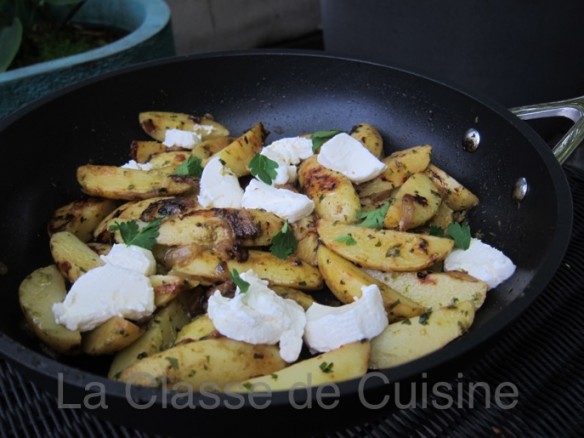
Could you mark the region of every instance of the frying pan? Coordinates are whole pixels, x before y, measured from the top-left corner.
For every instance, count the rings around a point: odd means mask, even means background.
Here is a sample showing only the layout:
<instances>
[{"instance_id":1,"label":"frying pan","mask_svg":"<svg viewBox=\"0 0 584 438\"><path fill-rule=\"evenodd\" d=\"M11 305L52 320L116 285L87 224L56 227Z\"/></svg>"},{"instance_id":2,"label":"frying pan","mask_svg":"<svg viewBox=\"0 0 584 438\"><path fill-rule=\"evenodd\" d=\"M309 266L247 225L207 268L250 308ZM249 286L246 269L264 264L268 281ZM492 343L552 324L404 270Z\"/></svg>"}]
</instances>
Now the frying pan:
<instances>
[{"instance_id":1,"label":"frying pan","mask_svg":"<svg viewBox=\"0 0 584 438\"><path fill-rule=\"evenodd\" d=\"M57 395L63 407L85 406L113 421L163 434L195 433L202 434L264 432L282 435L335 427L381 415L369 406L389 391L392 382L412 380L424 372L446 366L453 367L512 322L543 290L561 262L570 237L572 218L570 189L559 163L542 139L525 123L500 105L409 72L376 64L299 51L252 51L177 58L148 64L86 82L44 99L0 122L2 169L0 173L0 260L8 269L0 278L3 302L0 308L0 354L39 385ZM420 144L433 145L433 161L478 194L482 203L470 215L471 230L482 233L484 240L506 253L518 265L515 275L489 294L470 331L438 352L401 366L375 374L375 378L345 382L322 404L316 403L316 391L277 392L261 402L222 395L189 394L189 404L172 403L174 393L158 389L131 388L104 378L109 359L53 358L24 327L17 297L18 284L33 269L51 263L45 225L53 209L81 196L75 180L75 168L84 163L122 164L127 161L130 140L147 139L136 120L139 111L162 110L196 114L211 113L234 133L240 133L259 120L272 132L268 140L326 129L347 129L366 120L381 129L388 152ZM576 103L517 109L522 118L553 113L578 118ZM472 154L463 148L467 130L474 129L481 136L478 148ZM517 181L523 177L527 184L527 194L520 203L512 197ZM575 130L563 141L561 157L582 132ZM263 427L277 422L276 430Z\"/></svg>"}]
</instances>

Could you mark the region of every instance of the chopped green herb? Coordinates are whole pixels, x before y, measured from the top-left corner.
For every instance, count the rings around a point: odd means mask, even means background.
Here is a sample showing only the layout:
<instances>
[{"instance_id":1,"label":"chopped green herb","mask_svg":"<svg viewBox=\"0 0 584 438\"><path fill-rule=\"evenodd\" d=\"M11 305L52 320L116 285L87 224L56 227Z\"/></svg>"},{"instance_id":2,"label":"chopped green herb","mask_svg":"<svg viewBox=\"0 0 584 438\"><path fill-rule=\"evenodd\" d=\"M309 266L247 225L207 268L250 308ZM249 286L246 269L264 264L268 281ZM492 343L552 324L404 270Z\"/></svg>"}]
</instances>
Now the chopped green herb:
<instances>
[{"instance_id":1,"label":"chopped green herb","mask_svg":"<svg viewBox=\"0 0 584 438\"><path fill-rule=\"evenodd\" d=\"M431 225L429 228L429 234L433 236L440 237L445 237L445 233L443 229L440 227L436 225Z\"/></svg>"},{"instance_id":2,"label":"chopped green herb","mask_svg":"<svg viewBox=\"0 0 584 438\"><path fill-rule=\"evenodd\" d=\"M251 391L253 388L253 384L252 384L248 382L244 383L243 382L243 386L246 390Z\"/></svg>"},{"instance_id":3,"label":"chopped green herb","mask_svg":"<svg viewBox=\"0 0 584 438\"><path fill-rule=\"evenodd\" d=\"M325 142L343 131L337 130L327 130L323 131L315 131L311 136L313 153L314 152L316 153L321 146Z\"/></svg>"},{"instance_id":4,"label":"chopped green herb","mask_svg":"<svg viewBox=\"0 0 584 438\"><path fill-rule=\"evenodd\" d=\"M376 209L369 211L361 211L357 213L357 217L364 220L359 224L361 226L379 229L383 227L385 217L391 203L387 202L382 206Z\"/></svg>"},{"instance_id":5,"label":"chopped green herb","mask_svg":"<svg viewBox=\"0 0 584 438\"><path fill-rule=\"evenodd\" d=\"M173 369L178 369L179 367L179 363L177 358L173 357L165 357L165 358L170 364Z\"/></svg>"},{"instance_id":6,"label":"chopped green herb","mask_svg":"<svg viewBox=\"0 0 584 438\"><path fill-rule=\"evenodd\" d=\"M173 173L174 175L185 176L201 177L203 169L201 162L202 162L200 158L193 156L189 156L187 160L180 164Z\"/></svg>"},{"instance_id":7,"label":"chopped green herb","mask_svg":"<svg viewBox=\"0 0 584 438\"><path fill-rule=\"evenodd\" d=\"M285 259L295 251L298 245L298 243L295 237L292 228L286 220L281 230L273 237L271 246L270 247L270 252L277 257L281 259Z\"/></svg>"},{"instance_id":8,"label":"chopped green herb","mask_svg":"<svg viewBox=\"0 0 584 438\"><path fill-rule=\"evenodd\" d=\"M453 239L455 243L455 247L465 250L469 249L471 239L470 227L466 224L461 225L457 223L453 223L448 225L447 232Z\"/></svg>"},{"instance_id":9,"label":"chopped green herb","mask_svg":"<svg viewBox=\"0 0 584 438\"><path fill-rule=\"evenodd\" d=\"M235 269L234 268L230 274L231 279L240 290L241 293L244 293L248 291L250 284L241 278L239 272Z\"/></svg>"},{"instance_id":10,"label":"chopped green herb","mask_svg":"<svg viewBox=\"0 0 584 438\"><path fill-rule=\"evenodd\" d=\"M357 242L350 233L349 234L341 235L334 239L335 242L344 243L348 246L353 246L357 244Z\"/></svg>"},{"instance_id":11,"label":"chopped green herb","mask_svg":"<svg viewBox=\"0 0 584 438\"><path fill-rule=\"evenodd\" d=\"M334 363L332 362L328 363L326 362L322 362L319 366L320 370L324 373L331 373L333 370Z\"/></svg>"},{"instance_id":12,"label":"chopped green herb","mask_svg":"<svg viewBox=\"0 0 584 438\"><path fill-rule=\"evenodd\" d=\"M277 380L278 379L278 375L276 374L271 374L271 378L274 380Z\"/></svg>"},{"instance_id":13,"label":"chopped green herb","mask_svg":"<svg viewBox=\"0 0 584 438\"><path fill-rule=\"evenodd\" d=\"M401 321L401 324L407 325L411 325L411 323L410 319L403 319L405 320Z\"/></svg>"},{"instance_id":14,"label":"chopped green herb","mask_svg":"<svg viewBox=\"0 0 584 438\"><path fill-rule=\"evenodd\" d=\"M270 185L277 175L278 163L275 161L260 153L257 153L251 160L248 167L253 175L265 183Z\"/></svg>"},{"instance_id":15,"label":"chopped green herb","mask_svg":"<svg viewBox=\"0 0 584 438\"><path fill-rule=\"evenodd\" d=\"M123 240L126 245L132 245L141 247L147 249L151 249L156 243L156 239L159 234L159 230L162 220L160 217L144 226L141 230L137 221L133 220L116 224L109 227L109 231L112 232L119 231Z\"/></svg>"},{"instance_id":16,"label":"chopped green herb","mask_svg":"<svg viewBox=\"0 0 584 438\"><path fill-rule=\"evenodd\" d=\"M432 312L433 311L429 310L419 316L419 323L422 325L427 325Z\"/></svg>"}]
</instances>

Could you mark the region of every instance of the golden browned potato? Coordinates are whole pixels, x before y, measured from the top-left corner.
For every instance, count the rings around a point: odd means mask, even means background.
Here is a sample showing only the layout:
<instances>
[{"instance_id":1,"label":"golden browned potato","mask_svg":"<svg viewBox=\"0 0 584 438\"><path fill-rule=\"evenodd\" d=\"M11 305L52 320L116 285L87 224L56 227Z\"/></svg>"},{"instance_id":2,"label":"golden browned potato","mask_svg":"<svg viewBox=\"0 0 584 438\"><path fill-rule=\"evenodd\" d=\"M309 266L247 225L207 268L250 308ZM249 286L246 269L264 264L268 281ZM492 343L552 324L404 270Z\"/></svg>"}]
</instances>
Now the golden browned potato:
<instances>
[{"instance_id":1,"label":"golden browned potato","mask_svg":"<svg viewBox=\"0 0 584 438\"><path fill-rule=\"evenodd\" d=\"M165 138L166 129L177 129L195 132L202 136L203 140L229 135L229 131L222 125L213 120L212 115L205 115L201 117L183 113L150 111L139 113L139 121L144 131L154 139L162 142Z\"/></svg>"},{"instance_id":2,"label":"golden browned potato","mask_svg":"<svg viewBox=\"0 0 584 438\"><path fill-rule=\"evenodd\" d=\"M103 355L112 354L125 348L138 339L143 334L143 329L131 322L121 317L116 316L109 319L99 326L92 330L83 334L82 341L82 351L87 354L92 355Z\"/></svg>"},{"instance_id":3,"label":"golden browned potato","mask_svg":"<svg viewBox=\"0 0 584 438\"><path fill-rule=\"evenodd\" d=\"M249 163L254 156L261 151L268 133L265 129L262 123L257 123L241 136L212 156L217 157L224 162L227 167L238 177L249 175L250 171L248 167Z\"/></svg>"},{"instance_id":4,"label":"golden browned potato","mask_svg":"<svg viewBox=\"0 0 584 438\"><path fill-rule=\"evenodd\" d=\"M442 229L447 229L448 225L454 222L454 217L453 215L454 211L445 203L447 202L442 202L439 207L435 215L428 221L427 226L436 226Z\"/></svg>"},{"instance_id":5,"label":"golden browned potato","mask_svg":"<svg viewBox=\"0 0 584 438\"><path fill-rule=\"evenodd\" d=\"M430 178L441 194L445 202L452 210L457 211L466 210L476 206L479 202L478 197L452 177L441 169L434 165L429 165L425 172L428 177Z\"/></svg>"},{"instance_id":6,"label":"golden browned potato","mask_svg":"<svg viewBox=\"0 0 584 438\"><path fill-rule=\"evenodd\" d=\"M52 309L53 304L62 302L67 294L64 280L56 266L51 265L36 270L26 277L19 286L19 300L22 311L30 328L39 339L55 351L65 354L73 354L79 351L81 344L81 336L78 330L74 331L70 330L56 322Z\"/></svg>"},{"instance_id":7,"label":"golden browned potato","mask_svg":"<svg viewBox=\"0 0 584 438\"><path fill-rule=\"evenodd\" d=\"M133 200L144 199L166 195L181 195L197 188L197 180L191 177L173 175L175 168L170 165L166 168L154 169L148 171L109 166L93 165L89 164L81 166L77 170L77 180L83 191L89 195L118 200Z\"/></svg>"},{"instance_id":8,"label":"golden browned potato","mask_svg":"<svg viewBox=\"0 0 584 438\"><path fill-rule=\"evenodd\" d=\"M385 216L384 223L384 228L397 228L401 231L407 230L418 227L424 224L437 213L439 207L442 202L440 194L430 179L424 173L415 173L399 188Z\"/></svg>"},{"instance_id":9,"label":"golden browned potato","mask_svg":"<svg viewBox=\"0 0 584 438\"><path fill-rule=\"evenodd\" d=\"M319 217L331 220L351 223L357 221L357 213L360 209L360 205L359 198L351 181L346 177L340 173L322 166L317 160L317 156L312 156L301 163L298 169L298 179L302 192L308 196L315 204L315 212Z\"/></svg>"},{"instance_id":10,"label":"golden browned potato","mask_svg":"<svg viewBox=\"0 0 584 438\"><path fill-rule=\"evenodd\" d=\"M305 217L292 224L292 228L295 238L297 241L297 247L293 254L304 262L305 262L313 266L317 266L317 249L319 245L318 234L316 230L316 224L315 222L316 218L312 215Z\"/></svg>"},{"instance_id":11,"label":"golden browned potato","mask_svg":"<svg viewBox=\"0 0 584 438\"><path fill-rule=\"evenodd\" d=\"M371 349L370 368L377 369L392 367L420 358L443 347L466 331L473 322L475 311L474 304L467 302L459 302L456 306L437 309L426 314L391 324L378 336L371 341Z\"/></svg>"},{"instance_id":12,"label":"golden browned potato","mask_svg":"<svg viewBox=\"0 0 584 438\"><path fill-rule=\"evenodd\" d=\"M167 151L167 147L161 143L157 141L144 141L136 140L131 143L130 150L130 154L131 158L137 162L142 164L147 162L155 155Z\"/></svg>"},{"instance_id":13,"label":"golden browned potato","mask_svg":"<svg viewBox=\"0 0 584 438\"><path fill-rule=\"evenodd\" d=\"M198 316L194 319L182 327L178 333L175 341L175 345L182 343L191 342L201 340L213 335L219 335L213 323L207 314L203 314Z\"/></svg>"},{"instance_id":14,"label":"golden browned potato","mask_svg":"<svg viewBox=\"0 0 584 438\"><path fill-rule=\"evenodd\" d=\"M362 296L362 292L361 287L374 284L378 286L390 321L394 321L398 319L407 318L422 314L425 310L423 307L370 275L363 270L324 246L320 246L318 250L318 259L319 269L327 285L333 294L343 303L349 304L355 301L353 300Z\"/></svg>"},{"instance_id":15,"label":"golden browned potato","mask_svg":"<svg viewBox=\"0 0 584 438\"><path fill-rule=\"evenodd\" d=\"M67 231L64 231L53 234L50 239L50 247L52 256L56 264L63 276L73 283L82 275L92 269L104 265L97 253L92 250L87 244L83 242L73 234Z\"/></svg>"},{"instance_id":16,"label":"golden browned potato","mask_svg":"<svg viewBox=\"0 0 584 438\"><path fill-rule=\"evenodd\" d=\"M272 289L274 292L283 298L287 299L291 299L301 306L305 311L315 302L312 296L295 288L283 286L273 286Z\"/></svg>"},{"instance_id":17,"label":"golden browned potato","mask_svg":"<svg viewBox=\"0 0 584 438\"><path fill-rule=\"evenodd\" d=\"M152 169L159 169L167 167L171 167L176 169L183 163L191 156L191 152L189 150L185 151L180 151L173 150L162 152L151 157L151 159L147 162L152 165Z\"/></svg>"},{"instance_id":18,"label":"golden browned potato","mask_svg":"<svg viewBox=\"0 0 584 438\"><path fill-rule=\"evenodd\" d=\"M192 156L193 156L202 160L206 160L226 147L235 141L237 137L229 136L223 136L221 137L213 138L199 143L194 146L191 152Z\"/></svg>"},{"instance_id":19,"label":"golden browned potato","mask_svg":"<svg viewBox=\"0 0 584 438\"><path fill-rule=\"evenodd\" d=\"M363 376L367 372L371 346L369 341L362 341L344 345L339 348L296 363L276 372L244 381L231 389L236 389L261 392L267 390L274 391L289 390L295 386L307 387L353 379Z\"/></svg>"},{"instance_id":20,"label":"golden browned potato","mask_svg":"<svg viewBox=\"0 0 584 438\"><path fill-rule=\"evenodd\" d=\"M49 235L62 231L68 231L75 235L84 242L87 242L93 238L93 232L103 219L111 213L117 207L117 203L113 200L98 198L88 198L75 201L64 206L56 210L49 221L48 226L48 231Z\"/></svg>"},{"instance_id":21,"label":"golden browned potato","mask_svg":"<svg viewBox=\"0 0 584 438\"><path fill-rule=\"evenodd\" d=\"M183 292L193 287L192 283L177 275L150 275L149 279L152 285L154 291L155 305L157 307L164 307Z\"/></svg>"},{"instance_id":22,"label":"golden browned potato","mask_svg":"<svg viewBox=\"0 0 584 438\"><path fill-rule=\"evenodd\" d=\"M280 357L278 347L271 345L253 345L225 338L207 339L194 342L183 343L151 356L147 357L125 369L120 376L121 381L144 386L156 387L161 385L162 381L166 381L169 386L179 382L188 383L187 388L197 391L202 389L211 390L210 383L215 390L221 390L226 384L241 381L261 375L274 373L285 367L286 363Z\"/></svg>"},{"instance_id":23,"label":"golden browned potato","mask_svg":"<svg viewBox=\"0 0 584 438\"><path fill-rule=\"evenodd\" d=\"M350 135L361 142L373 155L380 159L384 156L383 140L381 135L375 126L368 123L361 123L354 126L351 130Z\"/></svg>"},{"instance_id":24,"label":"golden browned potato","mask_svg":"<svg viewBox=\"0 0 584 438\"><path fill-rule=\"evenodd\" d=\"M445 238L419 234L389 230L379 230L366 227L331 222L320 219L317 224L320 239L327 247L345 258L366 268L388 271L416 271L424 269L445 258L453 248L453 240Z\"/></svg>"}]
</instances>

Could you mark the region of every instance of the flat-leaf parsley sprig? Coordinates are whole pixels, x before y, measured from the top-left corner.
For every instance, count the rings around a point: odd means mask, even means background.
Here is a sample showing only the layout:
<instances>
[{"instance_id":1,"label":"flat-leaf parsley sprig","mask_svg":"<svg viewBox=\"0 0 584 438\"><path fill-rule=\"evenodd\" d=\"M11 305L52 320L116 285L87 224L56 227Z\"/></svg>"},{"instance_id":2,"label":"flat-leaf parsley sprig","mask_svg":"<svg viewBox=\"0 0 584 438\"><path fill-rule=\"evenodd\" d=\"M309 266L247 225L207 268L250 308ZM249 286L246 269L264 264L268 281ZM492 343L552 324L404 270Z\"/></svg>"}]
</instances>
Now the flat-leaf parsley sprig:
<instances>
[{"instance_id":1,"label":"flat-leaf parsley sprig","mask_svg":"<svg viewBox=\"0 0 584 438\"><path fill-rule=\"evenodd\" d=\"M123 241L127 246L132 245L141 247L150 250L156 244L156 240L159 235L159 229L162 222L162 217L158 217L141 228L138 222L134 220L114 224L109 227L109 231L112 232L119 231Z\"/></svg>"},{"instance_id":2,"label":"flat-leaf parsley sprig","mask_svg":"<svg viewBox=\"0 0 584 438\"><path fill-rule=\"evenodd\" d=\"M270 247L270 252L274 255L281 259L285 259L295 251L298 245L298 243L295 237L294 233L290 225L287 220L283 226L281 230L273 237L271 246Z\"/></svg>"},{"instance_id":3,"label":"flat-leaf parsley sprig","mask_svg":"<svg viewBox=\"0 0 584 438\"><path fill-rule=\"evenodd\" d=\"M455 247L460 249L467 250L470 246L471 239L471 235L470 226L467 224L450 223L448 226L446 231L439 227L434 225L430 227L429 232L431 235L439 237L448 237L454 239Z\"/></svg>"},{"instance_id":4,"label":"flat-leaf parsley sprig","mask_svg":"<svg viewBox=\"0 0 584 438\"><path fill-rule=\"evenodd\" d=\"M326 130L322 131L317 131L311 134L312 146L313 153L317 153L321 146L327 141L338 134L344 132L340 130Z\"/></svg>"},{"instance_id":5,"label":"flat-leaf parsley sprig","mask_svg":"<svg viewBox=\"0 0 584 438\"><path fill-rule=\"evenodd\" d=\"M183 176L201 177L203 169L202 162L200 158L192 156L189 156L187 160L180 164L176 169L172 175Z\"/></svg>"},{"instance_id":6,"label":"flat-leaf parsley sprig","mask_svg":"<svg viewBox=\"0 0 584 438\"><path fill-rule=\"evenodd\" d=\"M277 177L277 170L276 170L279 166L277 162L258 152L250 161L248 166L252 175L269 185L271 185L273 180Z\"/></svg>"}]
</instances>

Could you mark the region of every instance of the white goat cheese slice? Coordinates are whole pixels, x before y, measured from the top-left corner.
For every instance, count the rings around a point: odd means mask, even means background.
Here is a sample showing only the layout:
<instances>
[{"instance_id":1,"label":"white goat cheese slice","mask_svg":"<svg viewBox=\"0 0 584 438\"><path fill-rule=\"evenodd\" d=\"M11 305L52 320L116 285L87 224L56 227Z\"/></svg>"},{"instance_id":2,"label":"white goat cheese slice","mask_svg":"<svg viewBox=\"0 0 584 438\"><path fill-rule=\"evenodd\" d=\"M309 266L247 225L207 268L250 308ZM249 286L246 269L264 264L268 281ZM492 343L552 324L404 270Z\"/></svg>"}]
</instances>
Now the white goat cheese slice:
<instances>
[{"instance_id":1,"label":"white goat cheese slice","mask_svg":"<svg viewBox=\"0 0 584 438\"><path fill-rule=\"evenodd\" d=\"M378 159L359 141L346 133L341 133L336 135L326 142L320 147L320 151L317 157L317 161L323 166L336 171L344 175L353 182L359 184L370 180L378 176L385 169L386 165Z\"/></svg>"},{"instance_id":2,"label":"white goat cheese slice","mask_svg":"<svg viewBox=\"0 0 584 438\"><path fill-rule=\"evenodd\" d=\"M444 271L463 271L474 277L487 283L489 288L492 289L496 287L511 276L515 271L516 267L510 259L499 250L487 244L476 238L472 238L468 250L457 249L453 250L444 260Z\"/></svg>"},{"instance_id":3,"label":"white goat cheese slice","mask_svg":"<svg viewBox=\"0 0 584 438\"><path fill-rule=\"evenodd\" d=\"M146 276L155 274L156 270L156 262L152 252L150 250L134 245L118 244L114 244L107 255L101 255L100 258L104 263L114 265L128 269Z\"/></svg>"},{"instance_id":4,"label":"white goat cheese slice","mask_svg":"<svg viewBox=\"0 0 584 438\"><path fill-rule=\"evenodd\" d=\"M200 189L198 197L198 201L200 205L206 208L242 208L242 203L243 190L240 185L237 177L228 167L224 166L219 157L214 157L209 160L203 169L200 181Z\"/></svg>"},{"instance_id":5,"label":"white goat cheese slice","mask_svg":"<svg viewBox=\"0 0 584 438\"><path fill-rule=\"evenodd\" d=\"M263 209L273 213L282 218L287 220L292 223L312 213L314 209L314 202L305 195L291 191L291 190L275 188L257 179L252 179L246 188L242 198L242 207L249 209Z\"/></svg>"},{"instance_id":6,"label":"white goat cheese slice","mask_svg":"<svg viewBox=\"0 0 584 438\"><path fill-rule=\"evenodd\" d=\"M251 269L240 275L241 279L250 284L247 292L242 292L238 286L233 298L223 297L218 290L208 299L208 314L217 330L222 334L232 339L253 344L265 344L272 345L279 343L280 356L287 362L294 362L298 358L302 348L302 338L306 321L305 314L303 308L292 300L282 298L268 287L268 282L259 278Z\"/></svg>"},{"instance_id":7,"label":"white goat cheese slice","mask_svg":"<svg viewBox=\"0 0 584 438\"><path fill-rule=\"evenodd\" d=\"M381 333L388 324L388 318L383 303L380 291L377 285L369 285L361 287L362 293L361 298L356 298L354 302L336 307L325 306L317 303L312 304L306 312L306 323L304 335L304 340L312 351L325 352L336 349L343 345L365 339L372 339Z\"/></svg>"},{"instance_id":8,"label":"white goat cheese slice","mask_svg":"<svg viewBox=\"0 0 584 438\"><path fill-rule=\"evenodd\" d=\"M167 129L165 132L165 137L162 143L168 147L176 146L189 149L192 149L194 146L202 141L202 135L197 132L177 129Z\"/></svg>"}]
</instances>

